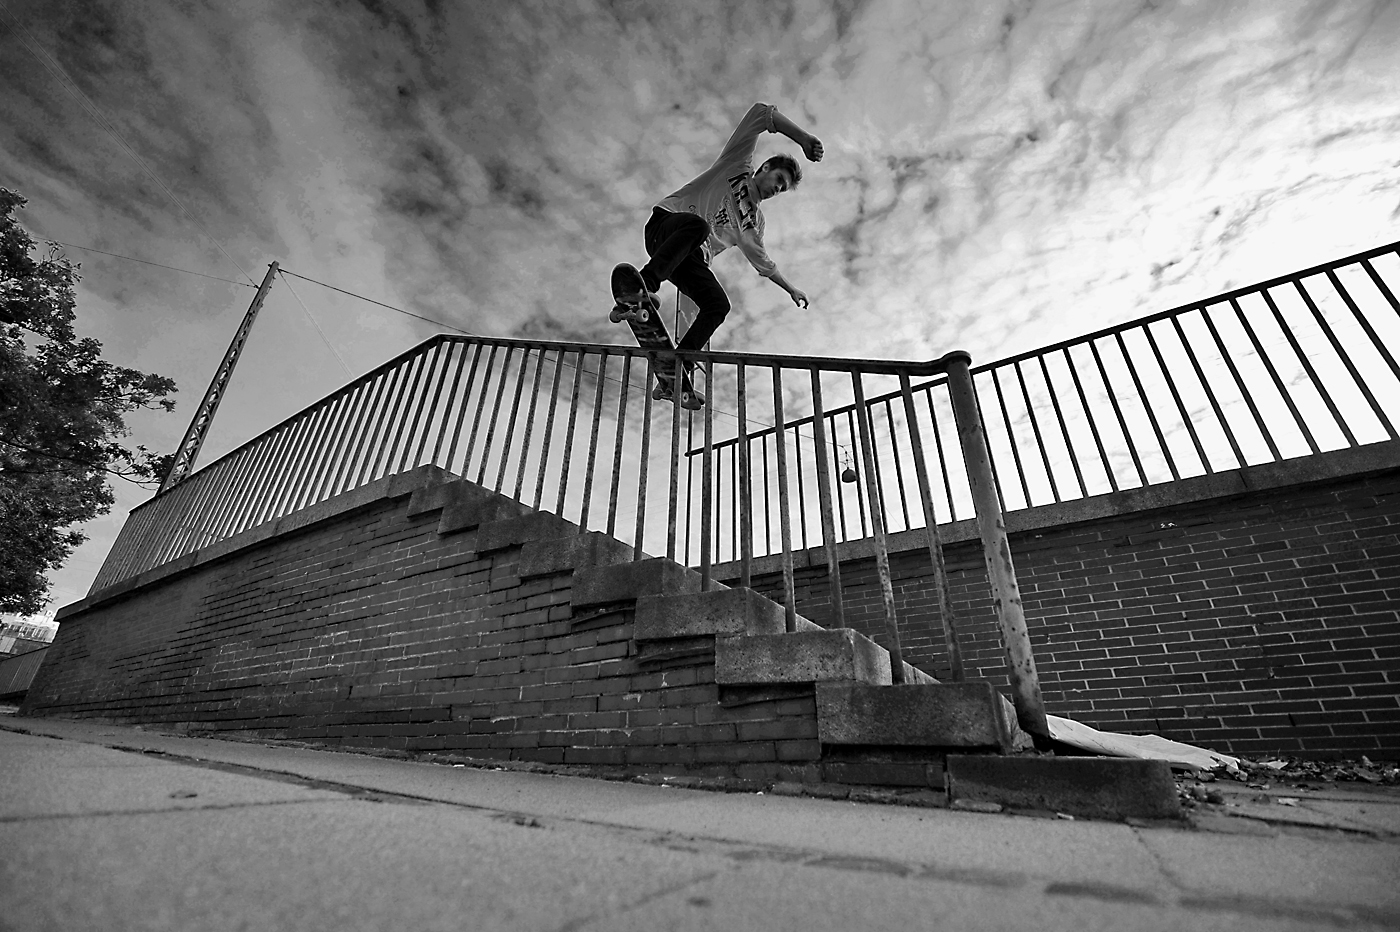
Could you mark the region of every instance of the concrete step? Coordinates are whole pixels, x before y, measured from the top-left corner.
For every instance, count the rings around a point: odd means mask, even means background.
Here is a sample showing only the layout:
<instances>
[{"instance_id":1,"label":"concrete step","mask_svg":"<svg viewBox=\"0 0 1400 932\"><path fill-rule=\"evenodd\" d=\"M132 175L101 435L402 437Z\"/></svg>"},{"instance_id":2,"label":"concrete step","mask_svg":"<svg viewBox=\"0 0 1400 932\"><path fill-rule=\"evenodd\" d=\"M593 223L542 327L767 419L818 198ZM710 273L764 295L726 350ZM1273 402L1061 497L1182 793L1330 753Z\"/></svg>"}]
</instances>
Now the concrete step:
<instances>
[{"instance_id":1,"label":"concrete step","mask_svg":"<svg viewBox=\"0 0 1400 932\"><path fill-rule=\"evenodd\" d=\"M642 596L637 599L634 638L640 642L711 635L773 635L785 633L784 607L751 589L737 588L697 592ZM812 622L798 618L799 630L823 630Z\"/></svg>"},{"instance_id":2,"label":"concrete step","mask_svg":"<svg viewBox=\"0 0 1400 932\"><path fill-rule=\"evenodd\" d=\"M716 683L723 685L743 685L773 683L805 683L841 681L881 684L891 683L889 654L868 638L851 629L834 629L763 635L722 635L716 637Z\"/></svg>"},{"instance_id":3,"label":"concrete step","mask_svg":"<svg viewBox=\"0 0 1400 932\"><path fill-rule=\"evenodd\" d=\"M571 602L575 610L601 605L623 602L634 602L645 595L700 593L702 580L701 575L667 558L651 558L639 561L611 565L584 567L575 570L571 598Z\"/></svg>"},{"instance_id":4,"label":"concrete step","mask_svg":"<svg viewBox=\"0 0 1400 932\"><path fill-rule=\"evenodd\" d=\"M1008 723L1004 702L992 684L985 682L931 683L884 686L861 683L818 682L816 690L819 739L825 745L982 749L1006 754L1014 747L1014 717Z\"/></svg>"}]
</instances>

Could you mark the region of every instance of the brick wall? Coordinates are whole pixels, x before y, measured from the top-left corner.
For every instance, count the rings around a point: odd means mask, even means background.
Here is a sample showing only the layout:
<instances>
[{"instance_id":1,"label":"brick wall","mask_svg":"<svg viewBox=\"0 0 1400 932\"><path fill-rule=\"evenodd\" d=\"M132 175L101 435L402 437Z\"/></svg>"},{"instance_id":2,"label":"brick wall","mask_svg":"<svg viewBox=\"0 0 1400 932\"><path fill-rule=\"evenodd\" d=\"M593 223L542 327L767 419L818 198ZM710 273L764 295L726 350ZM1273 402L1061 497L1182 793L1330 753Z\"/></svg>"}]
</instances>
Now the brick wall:
<instances>
[{"instance_id":1,"label":"brick wall","mask_svg":"<svg viewBox=\"0 0 1400 932\"><path fill-rule=\"evenodd\" d=\"M635 655L631 604L576 613L571 605L572 569L523 580L519 574L520 544L478 552L479 528L439 534L440 509L410 516L406 493L240 548L216 559L65 614L54 646L21 713L169 725L343 745L460 752L468 756L773 778L820 756L812 695L721 705L712 656L654 665Z\"/></svg>"},{"instance_id":2,"label":"brick wall","mask_svg":"<svg viewBox=\"0 0 1400 932\"><path fill-rule=\"evenodd\" d=\"M1048 711L1112 732L1153 733L1231 753L1400 758L1400 469L1375 474L1283 486L1012 533L1011 545ZM1004 667L979 542L963 539L945 547L967 675L1005 684ZM937 677L948 673L928 550L904 550L890 554L906 660ZM883 643L883 610L872 558L854 558L841 563L847 624ZM797 610L822 625L834 624L824 567L797 570ZM754 588L781 598L781 577L771 572L754 576Z\"/></svg>"}]
</instances>

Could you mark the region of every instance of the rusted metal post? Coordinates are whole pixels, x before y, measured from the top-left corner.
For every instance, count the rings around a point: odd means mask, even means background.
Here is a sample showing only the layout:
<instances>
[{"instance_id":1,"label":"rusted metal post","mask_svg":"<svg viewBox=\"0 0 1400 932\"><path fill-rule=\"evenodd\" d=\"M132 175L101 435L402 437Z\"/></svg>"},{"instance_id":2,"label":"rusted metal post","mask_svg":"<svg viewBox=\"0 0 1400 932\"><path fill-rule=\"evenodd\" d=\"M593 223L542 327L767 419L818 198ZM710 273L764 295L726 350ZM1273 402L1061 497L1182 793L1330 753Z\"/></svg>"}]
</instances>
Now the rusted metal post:
<instances>
[{"instance_id":1,"label":"rusted metal post","mask_svg":"<svg viewBox=\"0 0 1400 932\"><path fill-rule=\"evenodd\" d=\"M940 615L953 682L963 682L964 675L960 649L957 639L955 617L940 535L934 510L925 456L908 374L901 371L899 378L910 436L917 482L924 511L928 547L934 572Z\"/></svg>"},{"instance_id":2,"label":"rusted metal post","mask_svg":"<svg viewBox=\"0 0 1400 932\"><path fill-rule=\"evenodd\" d=\"M873 542L875 548L876 566L881 588L887 638L889 642L886 646L890 656L892 683L898 685L905 682L900 636L887 547L882 499L875 479L875 462L874 439L869 410L866 401L860 371L852 372L856 415L860 432L860 443L869 499Z\"/></svg>"},{"instance_id":3,"label":"rusted metal post","mask_svg":"<svg viewBox=\"0 0 1400 932\"><path fill-rule=\"evenodd\" d=\"M1022 603L1017 583L1001 505L993 480L991 463L969 367L971 356L959 350L947 356L948 385L967 473L991 588L993 605L1001 630L1014 702L1020 727L1030 734L1039 749L1049 749L1050 735Z\"/></svg>"}]
</instances>

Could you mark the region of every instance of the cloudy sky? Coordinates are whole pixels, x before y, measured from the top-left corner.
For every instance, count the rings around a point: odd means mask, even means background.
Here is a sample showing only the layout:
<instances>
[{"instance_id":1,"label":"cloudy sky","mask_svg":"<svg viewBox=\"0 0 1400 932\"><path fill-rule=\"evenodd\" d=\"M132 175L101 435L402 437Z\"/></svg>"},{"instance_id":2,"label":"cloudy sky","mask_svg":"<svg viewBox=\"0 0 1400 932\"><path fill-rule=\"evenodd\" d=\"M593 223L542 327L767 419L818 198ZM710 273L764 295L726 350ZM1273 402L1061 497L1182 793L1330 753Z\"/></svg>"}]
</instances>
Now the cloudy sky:
<instances>
[{"instance_id":1,"label":"cloudy sky","mask_svg":"<svg viewBox=\"0 0 1400 932\"><path fill-rule=\"evenodd\" d=\"M1018 0L696 0L468 0L428 2L0 0L0 182L30 199L20 219L36 238L61 241L83 270L78 323L119 363L173 376L181 387L179 413L133 417L133 442L173 450L269 263L478 334L624 342L608 319L608 271L618 260L643 261L641 227L652 204L707 165L752 102L767 100L823 140L827 154L795 192L767 203L769 253L812 305L801 311L731 250L715 262L736 306L713 345L759 351L925 359L962 347L982 362L1397 239L1400 202L1400 4L1383 0ZM200 460L207 462L439 328L297 279L275 284ZM112 515L87 527L92 539L54 579L54 608L83 597L128 510L150 494L125 487ZM758 155L799 150L776 134L760 140Z\"/></svg>"}]
</instances>

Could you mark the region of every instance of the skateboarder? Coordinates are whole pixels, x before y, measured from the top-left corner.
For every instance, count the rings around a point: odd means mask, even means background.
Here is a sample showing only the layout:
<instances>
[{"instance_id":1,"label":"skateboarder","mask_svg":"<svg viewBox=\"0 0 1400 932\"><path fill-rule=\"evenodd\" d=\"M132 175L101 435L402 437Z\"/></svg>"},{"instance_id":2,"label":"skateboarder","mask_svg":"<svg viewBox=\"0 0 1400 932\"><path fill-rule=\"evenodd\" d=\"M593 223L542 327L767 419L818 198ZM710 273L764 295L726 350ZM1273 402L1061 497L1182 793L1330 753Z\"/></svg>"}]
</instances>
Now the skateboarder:
<instances>
[{"instance_id":1,"label":"skateboarder","mask_svg":"<svg viewBox=\"0 0 1400 932\"><path fill-rule=\"evenodd\" d=\"M746 114L711 167L655 206L644 232L645 247L651 259L640 271L625 262L613 269L612 290L620 307L648 304L655 311L661 306L656 294L663 280L668 280L697 305L698 315L676 347L680 350L701 350L732 307L724 290L710 268L711 259L730 246L738 246L758 273L784 289L799 307L808 307L807 295L792 285L779 271L763 246L765 223L759 203L796 187L803 176L795 158L775 154L754 171L753 158L756 141L763 131L783 134L800 146L809 161L819 161L823 155L822 143L767 103L756 103Z\"/></svg>"}]
</instances>

